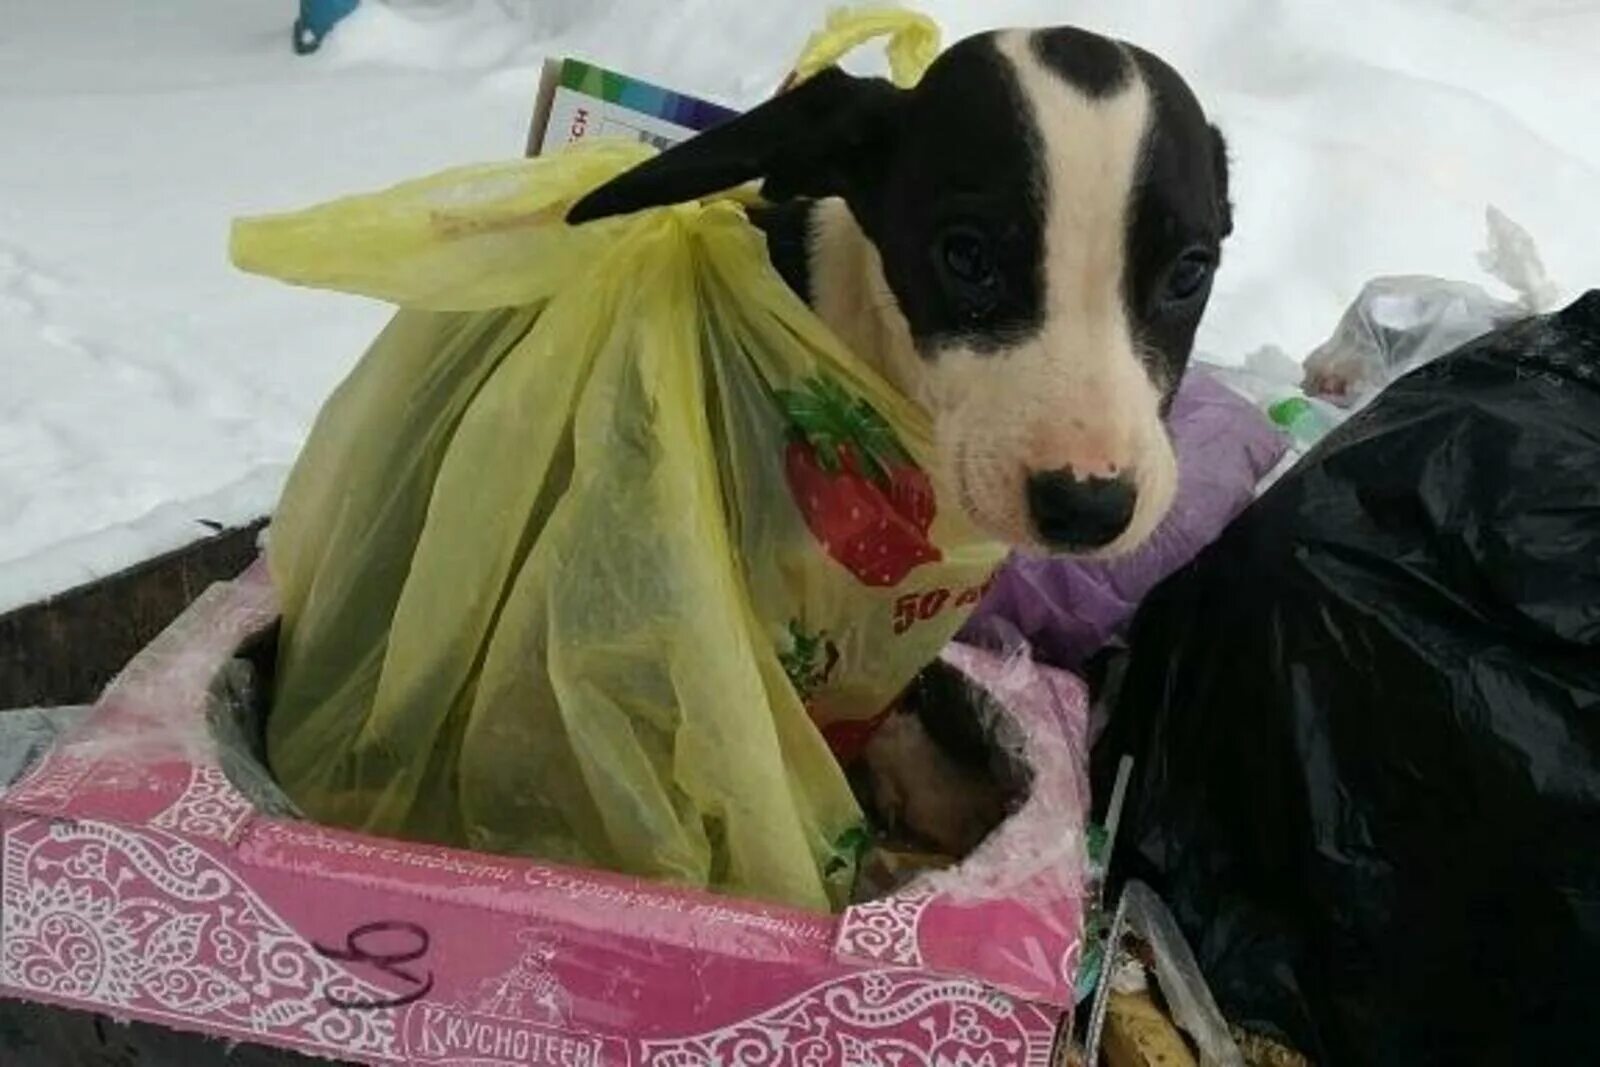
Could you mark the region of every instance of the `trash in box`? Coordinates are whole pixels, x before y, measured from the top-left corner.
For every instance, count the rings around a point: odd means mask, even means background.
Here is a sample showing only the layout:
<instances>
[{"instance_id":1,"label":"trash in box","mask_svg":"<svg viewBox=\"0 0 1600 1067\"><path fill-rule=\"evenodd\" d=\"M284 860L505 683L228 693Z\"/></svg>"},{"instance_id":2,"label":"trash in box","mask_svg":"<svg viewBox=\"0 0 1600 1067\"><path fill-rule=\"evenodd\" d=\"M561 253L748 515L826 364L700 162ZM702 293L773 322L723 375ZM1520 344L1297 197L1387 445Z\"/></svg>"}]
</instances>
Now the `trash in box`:
<instances>
[{"instance_id":1,"label":"trash in box","mask_svg":"<svg viewBox=\"0 0 1600 1067\"><path fill-rule=\"evenodd\" d=\"M1081 756L1085 692L1071 675L957 646L945 659L988 692L1022 734L1033 781L1027 802L962 866L833 916L584 870L361 835L293 818L263 771L248 662L265 659L257 680L268 685L275 596L262 564L235 581L213 587L129 665L84 721L15 782L0 783L0 994L366 1063L628 1065L768 1062L767 1055L830 1067L859 1063L870 1048L916 1063L1048 1064L1071 1007L1080 923L1080 875L1070 857L1085 798Z\"/></svg>"}]
</instances>

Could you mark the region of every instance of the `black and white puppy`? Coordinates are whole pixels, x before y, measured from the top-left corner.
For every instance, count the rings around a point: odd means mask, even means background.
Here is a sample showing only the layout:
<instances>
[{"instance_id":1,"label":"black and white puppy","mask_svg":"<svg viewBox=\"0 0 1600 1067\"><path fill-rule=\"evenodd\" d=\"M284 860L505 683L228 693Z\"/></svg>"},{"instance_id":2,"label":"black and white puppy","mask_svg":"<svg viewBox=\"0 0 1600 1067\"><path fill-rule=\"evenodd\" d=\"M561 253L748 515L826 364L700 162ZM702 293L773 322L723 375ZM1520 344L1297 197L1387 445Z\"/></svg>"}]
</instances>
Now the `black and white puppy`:
<instances>
[{"instance_id":1,"label":"black and white puppy","mask_svg":"<svg viewBox=\"0 0 1600 1067\"><path fill-rule=\"evenodd\" d=\"M1074 28L993 31L948 48L910 91L832 69L610 181L574 206L568 220L578 222L696 198L759 178L770 208L755 213L777 270L851 349L928 410L934 420L941 494L956 500L978 526L1018 547L1083 555L1117 555L1141 544L1164 516L1175 494L1178 467L1162 418L1186 364L1231 221L1224 142L1178 73L1147 51ZM885 750L930 751L926 735L908 735L903 722L874 747L886 772L940 811L915 815L916 797L900 796L901 815L937 842L970 836L949 824L973 798L926 773L922 755L900 758Z\"/></svg>"}]
</instances>

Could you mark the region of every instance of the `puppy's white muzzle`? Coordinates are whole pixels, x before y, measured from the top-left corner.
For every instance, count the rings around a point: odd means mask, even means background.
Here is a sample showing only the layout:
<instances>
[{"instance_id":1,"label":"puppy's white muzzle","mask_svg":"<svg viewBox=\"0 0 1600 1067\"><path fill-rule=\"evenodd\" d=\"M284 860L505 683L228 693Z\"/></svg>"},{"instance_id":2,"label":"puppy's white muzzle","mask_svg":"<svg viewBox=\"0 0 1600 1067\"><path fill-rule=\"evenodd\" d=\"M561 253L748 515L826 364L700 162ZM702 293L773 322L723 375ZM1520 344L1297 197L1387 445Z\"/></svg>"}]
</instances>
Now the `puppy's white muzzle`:
<instances>
[{"instance_id":1,"label":"puppy's white muzzle","mask_svg":"<svg viewBox=\"0 0 1600 1067\"><path fill-rule=\"evenodd\" d=\"M937 422L941 480L977 526L1020 548L1090 557L1112 557L1132 551L1148 538L1168 512L1177 491L1177 461L1161 416L1161 395L1131 348L1114 357L1090 361L1046 357L1044 343L1032 342L1007 353L940 352L929 369L929 401Z\"/></svg>"}]
</instances>

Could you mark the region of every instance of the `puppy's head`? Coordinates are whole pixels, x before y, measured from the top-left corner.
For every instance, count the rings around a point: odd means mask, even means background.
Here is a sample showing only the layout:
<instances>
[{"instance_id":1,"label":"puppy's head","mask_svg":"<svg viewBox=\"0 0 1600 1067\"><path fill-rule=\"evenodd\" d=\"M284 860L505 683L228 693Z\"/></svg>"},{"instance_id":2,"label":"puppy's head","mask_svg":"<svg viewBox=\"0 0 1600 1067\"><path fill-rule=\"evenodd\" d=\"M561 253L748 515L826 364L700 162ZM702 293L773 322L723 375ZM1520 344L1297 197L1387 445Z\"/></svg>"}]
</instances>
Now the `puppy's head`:
<instances>
[{"instance_id":1,"label":"puppy's head","mask_svg":"<svg viewBox=\"0 0 1600 1067\"><path fill-rule=\"evenodd\" d=\"M1185 366L1230 222L1223 142L1180 77L1153 55L1082 31L1065 28L984 34L947 49L912 91L830 70L767 103L636 168L581 200L568 217L575 222L690 199L761 177L766 199L841 197L875 251L884 284L914 343L915 367L898 371L899 385L923 401L936 420L942 480L978 524L1015 544L1085 554L1113 554L1141 543L1162 519L1175 493L1178 468L1161 419Z\"/></svg>"}]
</instances>

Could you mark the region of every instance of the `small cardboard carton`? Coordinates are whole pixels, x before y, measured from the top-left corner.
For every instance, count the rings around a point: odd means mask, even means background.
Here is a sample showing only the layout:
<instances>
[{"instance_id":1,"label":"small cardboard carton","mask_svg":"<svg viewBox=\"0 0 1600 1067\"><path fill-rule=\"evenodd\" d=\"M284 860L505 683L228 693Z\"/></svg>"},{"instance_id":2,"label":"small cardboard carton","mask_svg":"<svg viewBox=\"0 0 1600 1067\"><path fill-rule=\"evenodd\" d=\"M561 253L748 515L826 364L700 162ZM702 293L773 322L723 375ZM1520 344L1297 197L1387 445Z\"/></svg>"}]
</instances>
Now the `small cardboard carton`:
<instances>
[{"instance_id":1,"label":"small cardboard carton","mask_svg":"<svg viewBox=\"0 0 1600 1067\"><path fill-rule=\"evenodd\" d=\"M243 650L269 647L277 612L265 567L258 563L236 580L212 587L124 670L85 720L0 794L0 994L368 1064L583 1067L948 1065L1048 1067L1070 1013L1080 936L1083 688L1071 676L959 649L946 658L989 692L1022 734L1033 781L1025 804L957 869L928 875L897 893L830 917L588 871L366 836L301 821L251 783L271 782L248 744L257 731L225 685Z\"/></svg>"},{"instance_id":2,"label":"small cardboard carton","mask_svg":"<svg viewBox=\"0 0 1600 1067\"><path fill-rule=\"evenodd\" d=\"M545 62L527 145L527 155L543 155L569 144L597 137L618 137L646 142L662 150L735 116L737 112L720 105L661 87L573 58Z\"/></svg>"}]
</instances>

